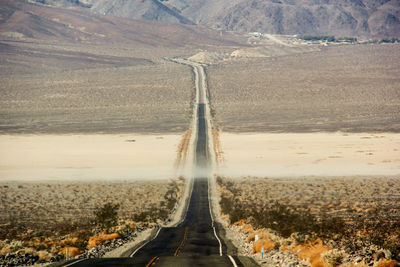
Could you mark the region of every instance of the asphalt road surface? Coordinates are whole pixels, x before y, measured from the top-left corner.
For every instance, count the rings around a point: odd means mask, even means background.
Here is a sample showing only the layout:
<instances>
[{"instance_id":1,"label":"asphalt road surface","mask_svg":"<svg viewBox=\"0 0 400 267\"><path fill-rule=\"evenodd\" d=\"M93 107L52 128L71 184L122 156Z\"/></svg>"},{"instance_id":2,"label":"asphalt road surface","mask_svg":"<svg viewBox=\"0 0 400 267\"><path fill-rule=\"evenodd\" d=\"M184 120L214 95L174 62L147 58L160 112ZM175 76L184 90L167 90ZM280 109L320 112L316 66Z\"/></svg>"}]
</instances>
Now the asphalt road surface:
<instances>
[{"instance_id":1,"label":"asphalt road surface","mask_svg":"<svg viewBox=\"0 0 400 267\"><path fill-rule=\"evenodd\" d=\"M218 225L213 221L209 204L209 200L208 179L207 175L210 163L207 139L207 124L205 114L206 104L201 100L197 102L197 133L195 146L195 162L193 188L185 218L177 227L161 228L154 239L147 243L138 250L134 250L127 254L131 257L121 258L101 258L78 260L74 262L68 262L63 266L74 266L78 267L91 266L204 266L243 266L242 262L252 262L247 258L227 255L227 248L224 242L218 235L220 232ZM197 89L204 77L197 77ZM205 73L202 69L200 73Z\"/></svg>"}]
</instances>

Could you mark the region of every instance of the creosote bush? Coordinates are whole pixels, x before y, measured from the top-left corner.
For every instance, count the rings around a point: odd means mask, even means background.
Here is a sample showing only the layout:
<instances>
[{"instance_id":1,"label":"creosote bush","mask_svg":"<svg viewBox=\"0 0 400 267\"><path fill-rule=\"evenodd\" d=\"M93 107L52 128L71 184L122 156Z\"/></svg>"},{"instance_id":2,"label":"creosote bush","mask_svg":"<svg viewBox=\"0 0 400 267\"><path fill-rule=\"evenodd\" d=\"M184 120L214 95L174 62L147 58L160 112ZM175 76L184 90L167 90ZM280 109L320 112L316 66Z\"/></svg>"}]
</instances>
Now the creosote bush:
<instances>
[{"instance_id":1,"label":"creosote bush","mask_svg":"<svg viewBox=\"0 0 400 267\"><path fill-rule=\"evenodd\" d=\"M106 203L105 205L96 209L94 213L95 217L95 222L103 228L108 229L117 224L118 218L118 212L120 205L111 203Z\"/></svg>"},{"instance_id":2,"label":"creosote bush","mask_svg":"<svg viewBox=\"0 0 400 267\"><path fill-rule=\"evenodd\" d=\"M164 196L164 201L160 202L160 207L151 206L146 210L132 216L133 220L143 222L152 222L156 223L158 219L159 220L166 220L172 210L175 206L178 200L178 196L179 186L176 181L172 181L169 185L167 191ZM178 179L183 179L183 176Z\"/></svg>"}]
</instances>

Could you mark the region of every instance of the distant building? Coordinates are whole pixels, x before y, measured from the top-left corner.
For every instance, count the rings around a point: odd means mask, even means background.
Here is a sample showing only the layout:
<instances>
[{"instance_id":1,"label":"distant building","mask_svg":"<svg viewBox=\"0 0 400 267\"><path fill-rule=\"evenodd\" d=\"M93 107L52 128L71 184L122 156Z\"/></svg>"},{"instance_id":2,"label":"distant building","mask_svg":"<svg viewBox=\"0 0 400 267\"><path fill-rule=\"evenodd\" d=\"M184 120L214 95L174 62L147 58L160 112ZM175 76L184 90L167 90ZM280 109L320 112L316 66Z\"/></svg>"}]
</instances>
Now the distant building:
<instances>
[{"instance_id":1,"label":"distant building","mask_svg":"<svg viewBox=\"0 0 400 267\"><path fill-rule=\"evenodd\" d=\"M249 35L255 37L261 37L262 35L262 33L258 32L250 32Z\"/></svg>"}]
</instances>

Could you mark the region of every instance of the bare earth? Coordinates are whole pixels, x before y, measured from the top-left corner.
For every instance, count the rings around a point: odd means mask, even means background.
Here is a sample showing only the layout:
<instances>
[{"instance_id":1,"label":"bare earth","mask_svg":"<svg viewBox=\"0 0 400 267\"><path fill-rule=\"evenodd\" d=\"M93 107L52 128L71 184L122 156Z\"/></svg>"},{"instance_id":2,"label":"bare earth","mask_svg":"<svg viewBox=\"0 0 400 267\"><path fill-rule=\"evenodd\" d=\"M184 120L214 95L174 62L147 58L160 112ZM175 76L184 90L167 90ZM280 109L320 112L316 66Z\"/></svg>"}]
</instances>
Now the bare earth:
<instances>
[{"instance_id":1,"label":"bare earth","mask_svg":"<svg viewBox=\"0 0 400 267\"><path fill-rule=\"evenodd\" d=\"M227 133L221 133L221 146L223 151L222 162L219 166L217 173L231 177L239 177L249 175L263 177L297 177L313 175L318 176L331 176L378 175L400 175L400 134L394 133L381 133L377 134L367 133L243 133L239 134Z\"/></svg>"},{"instance_id":2,"label":"bare earth","mask_svg":"<svg viewBox=\"0 0 400 267\"><path fill-rule=\"evenodd\" d=\"M190 123L191 109L191 99L193 92L192 76L189 68L163 60L153 58L144 50L134 51L129 47L115 47L104 45L78 45L66 46L58 44L53 45L1 43L0 48L0 130L0 134L13 133L24 134L39 133L43 134L86 133L183 133ZM165 50L164 56L170 53Z\"/></svg>"},{"instance_id":3,"label":"bare earth","mask_svg":"<svg viewBox=\"0 0 400 267\"><path fill-rule=\"evenodd\" d=\"M0 182L12 180L45 181L97 180L101 179L111 181L130 179L168 179L178 176L174 166L177 155L177 151L181 136L177 135L134 135L122 134L120 135L0 135L1 160L0 173Z\"/></svg>"},{"instance_id":4,"label":"bare earth","mask_svg":"<svg viewBox=\"0 0 400 267\"><path fill-rule=\"evenodd\" d=\"M211 101L216 112L216 119L222 129L228 132L303 132L333 131L356 132L400 132L400 92L398 88L400 81L398 73L400 66L400 44L393 45L359 45L331 47L314 52L277 57L246 59L226 62L210 66L208 72Z\"/></svg>"}]
</instances>

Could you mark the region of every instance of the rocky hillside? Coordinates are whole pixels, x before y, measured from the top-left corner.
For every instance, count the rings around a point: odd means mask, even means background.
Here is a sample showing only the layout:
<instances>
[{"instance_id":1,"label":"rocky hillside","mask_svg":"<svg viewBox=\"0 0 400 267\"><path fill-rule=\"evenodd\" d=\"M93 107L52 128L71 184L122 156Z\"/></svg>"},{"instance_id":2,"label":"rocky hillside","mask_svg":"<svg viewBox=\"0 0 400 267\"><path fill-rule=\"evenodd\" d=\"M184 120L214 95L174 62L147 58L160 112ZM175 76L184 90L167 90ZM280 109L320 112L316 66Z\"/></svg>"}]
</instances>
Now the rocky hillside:
<instances>
[{"instance_id":1,"label":"rocky hillside","mask_svg":"<svg viewBox=\"0 0 400 267\"><path fill-rule=\"evenodd\" d=\"M226 0L202 1L186 0L169 0L168 3L177 7L181 13L196 22L206 24L212 27L243 32L252 32L256 31L279 34L297 34L320 35L353 36L378 37L400 37L400 2L396 0L348 0L344 1L322 0L243 0L228 1Z\"/></svg>"},{"instance_id":2,"label":"rocky hillside","mask_svg":"<svg viewBox=\"0 0 400 267\"><path fill-rule=\"evenodd\" d=\"M252 32L256 31L277 34L333 35L338 36L358 36L372 38L400 37L400 0L346 0L342 1L326 0L200 0L133 0L129 1L117 0L29 0L44 4L68 7L73 6L79 6L95 13L118 17L174 22L186 24L201 24L218 29L245 32Z\"/></svg>"},{"instance_id":3,"label":"rocky hillside","mask_svg":"<svg viewBox=\"0 0 400 267\"><path fill-rule=\"evenodd\" d=\"M136 19L141 19L155 21L163 21L193 25L194 23L182 15L175 9L163 4L161 1L155 0L131 0L127 1L119 0L27 0L30 2L45 5L70 8L68 7L79 7L86 8L92 12L98 14L109 16Z\"/></svg>"},{"instance_id":4,"label":"rocky hillside","mask_svg":"<svg viewBox=\"0 0 400 267\"><path fill-rule=\"evenodd\" d=\"M221 36L217 31L194 25L188 25L165 22L136 20L104 16L95 14L88 16L86 8L95 8L95 5L89 2L80 2L76 0L66 0L62 1L52 0L40 0L47 5L39 5L20 0L2 0L0 7L0 40L17 40L28 41L32 39L49 41L54 40L69 42L104 43L133 43L137 46L152 47L156 46L171 47L200 46L220 45L237 45L237 37L227 34ZM135 1L122 1L127 4ZM48 6L56 3L58 7Z\"/></svg>"}]
</instances>

